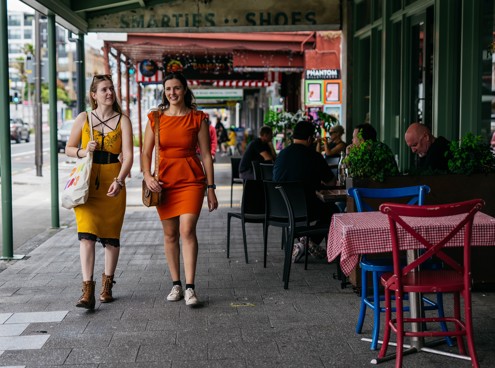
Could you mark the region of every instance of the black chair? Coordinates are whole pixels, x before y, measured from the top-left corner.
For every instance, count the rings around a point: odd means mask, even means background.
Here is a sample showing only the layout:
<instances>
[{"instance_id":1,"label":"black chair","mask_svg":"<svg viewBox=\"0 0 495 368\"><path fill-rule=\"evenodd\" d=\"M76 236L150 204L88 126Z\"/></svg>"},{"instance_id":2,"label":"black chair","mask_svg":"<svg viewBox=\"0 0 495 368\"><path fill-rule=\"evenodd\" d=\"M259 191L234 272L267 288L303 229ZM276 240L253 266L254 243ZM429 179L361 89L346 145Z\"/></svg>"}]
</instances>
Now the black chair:
<instances>
[{"instance_id":1,"label":"black chair","mask_svg":"<svg viewBox=\"0 0 495 368\"><path fill-rule=\"evenodd\" d=\"M329 166L333 173L336 178L338 177L338 167L340 160L340 156L336 157L325 157L328 167Z\"/></svg>"},{"instance_id":2,"label":"black chair","mask_svg":"<svg viewBox=\"0 0 495 368\"><path fill-rule=\"evenodd\" d=\"M260 163L259 166L260 168L261 180L265 180L272 181L273 177L273 170L274 164L272 163Z\"/></svg>"},{"instance_id":3,"label":"black chair","mask_svg":"<svg viewBox=\"0 0 495 368\"><path fill-rule=\"evenodd\" d=\"M315 236L328 236L329 224L310 225L310 221L307 206L304 187L301 182L286 182L277 184L275 189L279 191L283 199L288 217L288 232L285 250L284 269L283 273L284 289L288 289L289 280L292 261L292 255L294 239L304 237L306 238L305 261L304 269L307 270L308 246L310 237Z\"/></svg>"},{"instance_id":4,"label":"black chair","mask_svg":"<svg viewBox=\"0 0 495 368\"><path fill-rule=\"evenodd\" d=\"M260 163L259 161L252 161L252 166L254 178L256 180L262 180L262 176L261 172Z\"/></svg>"},{"instance_id":5,"label":"black chair","mask_svg":"<svg viewBox=\"0 0 495 368\"><path fill-rule=\"evenodd\" d=\"M245 259L246 263L248 263L248 256L245 223L265 223L264 190L263 184L261 181L251 180L246 180L244 184L241 206L241 212L228 212L227 237L227 258L230 258L230 244L231 222L231 218L237 218L241 220Z\"/></svg>"},{"instance_id":6,"label":"black chair","mask_svg":"<svg viewBox=\"0 0 495 368\"><path fill-rule=\"evenodd\" d=\"M243 184L243 180L240 178L239 173L239 166L241 159L240 157L231 157L231 184L230 203L230 207L232 207L233 199L233 188L234 184Z\"/></svg>"}]
</instances>

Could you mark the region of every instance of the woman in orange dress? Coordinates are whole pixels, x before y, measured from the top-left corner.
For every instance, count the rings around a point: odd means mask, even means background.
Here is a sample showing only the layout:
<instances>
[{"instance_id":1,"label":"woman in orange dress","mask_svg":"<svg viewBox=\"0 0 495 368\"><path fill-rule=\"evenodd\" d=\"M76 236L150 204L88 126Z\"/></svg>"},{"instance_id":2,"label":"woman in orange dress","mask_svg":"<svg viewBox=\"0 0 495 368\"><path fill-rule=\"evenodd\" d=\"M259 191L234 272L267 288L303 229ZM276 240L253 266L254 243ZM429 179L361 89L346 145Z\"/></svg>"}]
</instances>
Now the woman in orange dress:
<instances>
[{"instance_id":1,"label":"woman in orange dress","mask_svg":"<svg viewBox=\"0 0 495 368\"><path fill-rule=\"evenodd\" d=\"M147 126L145 131L142 156L143 173L146 184L151 191L158 192L163 189L162 202L157 208L163 229L165 254L172 279L172 289L167 297L167 301L178 301L184 298L186 305L193 307L199 305L194 286L198 251L196 227L204 198L205 188L207 189L207 197L209 212L215 210L218 206L215 190L213 164L210 148L209 128L206 114L197 110L192 91L188 88L186 79L179 73L171 73L166 76L163 82L164 89L161 104L149 113ZM159 114L159 142L160 148L158 182L155 178L151 170L153 149L155 142L155 114ZM182 238L182 247L186 286L183 291L180 275L180 249L179 242ZM196 154L196 148L199 144L202 164Z\"/></svg>"}]
</instances>

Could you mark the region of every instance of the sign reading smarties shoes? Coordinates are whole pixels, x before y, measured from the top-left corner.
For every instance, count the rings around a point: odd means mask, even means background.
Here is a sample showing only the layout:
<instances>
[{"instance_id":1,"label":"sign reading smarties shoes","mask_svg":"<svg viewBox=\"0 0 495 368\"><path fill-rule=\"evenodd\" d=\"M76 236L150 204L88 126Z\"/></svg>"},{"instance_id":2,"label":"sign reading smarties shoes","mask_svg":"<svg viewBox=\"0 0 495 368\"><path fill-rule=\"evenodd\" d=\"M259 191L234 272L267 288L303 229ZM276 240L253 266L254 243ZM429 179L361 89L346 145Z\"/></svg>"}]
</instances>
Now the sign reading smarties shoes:
<instances>
[{"instance_id":1,"label":"sign reading smarties shoes","mask_svg":"<svg viewBox=\"0 0 495 368\"><path fill-rule=\"evenodd\" d=\"M88 32L95 32L102 31L117 32L125 30L125 32L183 32L192 31L201 32L216 31L221 32L238 31L267 31L324 30L339 29L341 24L340 13L340 0L316 0L294 1L265 0L262 2L255 0L233 1L213 0L164 0L162 4L144 7L130 11L123 11L110 14L88 17Z\"/></svg>"}]
</instances>

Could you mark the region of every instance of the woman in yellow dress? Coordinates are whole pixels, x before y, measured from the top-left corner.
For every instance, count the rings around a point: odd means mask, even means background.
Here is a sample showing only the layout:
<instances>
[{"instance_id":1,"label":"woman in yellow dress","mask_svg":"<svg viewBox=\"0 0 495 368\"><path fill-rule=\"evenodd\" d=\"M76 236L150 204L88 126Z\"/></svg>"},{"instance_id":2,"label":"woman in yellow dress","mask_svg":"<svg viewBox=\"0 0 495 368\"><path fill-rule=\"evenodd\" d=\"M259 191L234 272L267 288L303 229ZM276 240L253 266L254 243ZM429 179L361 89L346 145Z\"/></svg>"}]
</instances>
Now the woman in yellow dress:
<instances>
[{"instance_id":1,"label":"woman in yellow dress","mask_svg":"<svg viewBox=\"0 0 495 368\"><path fill-rule=\"evenodd\" d=\"M105 249L105 264L102 276L102 287L99 299L102 303L113 301L112 290L114 282L114 276L120 252L120 234L123 223L126 204L125 180L131 169L133 162L133 151L132 126L128 117L122 114L121 108L117 100L112 80L110 75L95 75L91 84L89 95L92 111L80 113L75 120L65 151L69 157L84 157L89 152L93 152L93 163L90 182L89 196L87 202L74 208L76 217L78 236L80 243L80 254L83 282L83 294L75 306L93 310L95 306L95 282L93 278L95 259L95 245L98 240ZM93 128L93 141L90 137L90 120Z\"/></svg>"},{"instance_id":2,"label":"woman in yellow dress","mask_svg":"<svg viewBox=\"0 0 495 368\"><path fill-rule=\"evenodd\" d=\"M198 242L196 234L196 228L207 188L208 207L211 212L218 207L218 202L214 191L216 187L214 183L213 162L210 152L210 139L207 115L196 109L193 95L187 84L187 80L179 73L171 73L165 77L163 84L164 88L162 102L155 111L150 112L144 138L142 157L142 163L144 178L149 189L156 192L164 190L162 203L156 208L161 221L164 234L164 248L172 280L172 289L167 297L167 301L178 301L184 298L187 306L194 307L200 305L194 286L198 251ZM159 114L159 140L160 148L158 182L151 171L152 155L155 142L155 123L154 114ZM182 238L182 250L186 283L184 292L180 278L180 253L179 238ZM196 148L199 144L202 164L196 154Z\"/></svg>"}]
</instances>

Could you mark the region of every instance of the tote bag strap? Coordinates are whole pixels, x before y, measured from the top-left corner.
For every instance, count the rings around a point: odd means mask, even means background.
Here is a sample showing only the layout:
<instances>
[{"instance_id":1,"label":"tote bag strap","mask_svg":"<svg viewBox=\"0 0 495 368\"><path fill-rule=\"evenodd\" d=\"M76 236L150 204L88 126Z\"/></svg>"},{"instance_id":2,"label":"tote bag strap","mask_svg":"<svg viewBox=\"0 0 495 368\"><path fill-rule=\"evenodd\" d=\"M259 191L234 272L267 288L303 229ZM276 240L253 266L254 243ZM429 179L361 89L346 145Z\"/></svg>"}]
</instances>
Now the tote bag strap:
<instances>
[{"instance_id":1,"label":"tote bag strap","mask_svg":"<svg viewBox=\"0 0 495 368\"><path fill-rule=\"evenodd\" d=\"M90 114L87 113L88 120L90 129L90 140L92 141L94 140L93 135L93 131L92 116L92 112L88 113Z\"/></svg>"},{"instance_id":2,"label":"tote bag strap","mask_svg":"<svg viewBox=\"0 0 495 368\"><path fill-rule=\"evenodd\" d=\"M160 115L159 111L155 111L154 115L154 119L155 147L155 164L154 175L156 180L158 181L159 160L159 150L160 152L159 136Z\"/></svg>"}]
</instances>

